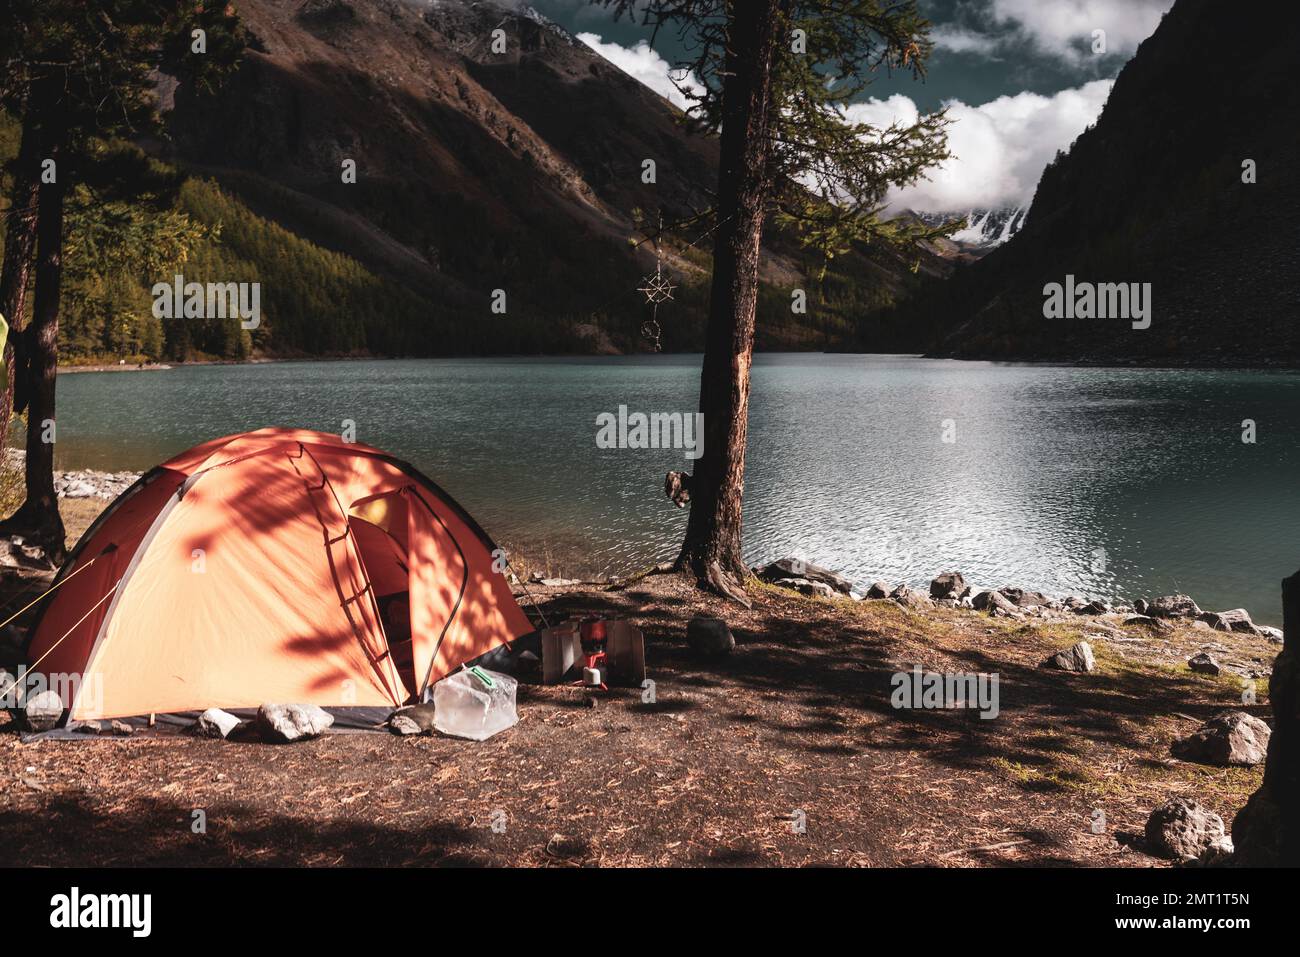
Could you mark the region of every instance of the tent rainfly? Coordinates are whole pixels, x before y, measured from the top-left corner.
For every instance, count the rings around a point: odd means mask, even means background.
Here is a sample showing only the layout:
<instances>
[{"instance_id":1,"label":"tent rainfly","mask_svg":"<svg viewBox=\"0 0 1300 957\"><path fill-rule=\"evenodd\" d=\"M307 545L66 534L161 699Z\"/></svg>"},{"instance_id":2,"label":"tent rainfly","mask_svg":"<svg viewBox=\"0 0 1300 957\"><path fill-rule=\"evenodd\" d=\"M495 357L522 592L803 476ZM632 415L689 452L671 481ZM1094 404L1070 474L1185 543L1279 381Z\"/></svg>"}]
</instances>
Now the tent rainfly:
<instances>
[{"instance_id":1,"label":"tent rainfly","mask_svg":"<svg viewBox=\"0 0 1300 957\"><path fill-rule=\"evenodd\" d=\"M80 720L255 707L266 702L308 703L382 717L461 665L534 629L494 566L494 545L476 522L441 489L409 465L368 446L320 432L272 428L224 437L199 445L152 469L113 503L84 535L55 581L56 588L31 632L27 658L52 687L67 688L66 719Z\"/></svg>"}]
</instances>

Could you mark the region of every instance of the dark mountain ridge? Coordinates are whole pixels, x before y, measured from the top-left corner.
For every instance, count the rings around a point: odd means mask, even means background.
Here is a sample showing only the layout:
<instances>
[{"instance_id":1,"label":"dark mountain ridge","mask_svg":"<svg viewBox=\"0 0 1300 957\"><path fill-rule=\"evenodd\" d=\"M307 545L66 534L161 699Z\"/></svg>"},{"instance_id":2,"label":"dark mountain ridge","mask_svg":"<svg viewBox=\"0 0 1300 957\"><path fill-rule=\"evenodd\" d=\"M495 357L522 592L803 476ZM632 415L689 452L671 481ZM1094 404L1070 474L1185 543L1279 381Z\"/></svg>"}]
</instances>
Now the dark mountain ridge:
<instances>
[{"instance_id":1,"label":"dark mountain ridge","mask_svg":"<svg viewBox=\"0 0 1300 957\"><path fill-rule=\"evenodd\" d=\"M1099 120L1044 170L1024 227L1008 242L900 308L936 354L956 357L1185 364L1295 364L1300 361L1300 234L1300 139L1294 127L1300 104L1294 70L1300 56L1300 7L1275 5L1264 22L1239 5L1180 0L1120 73ZM1137 330L1126 319L1045 319L1044 285L1065 282L1068 274L1080 282L1151 283L1151 327ZM1243 183L1243 162L1254 160L1257 182Z\"/></svg>"}]
</instances>

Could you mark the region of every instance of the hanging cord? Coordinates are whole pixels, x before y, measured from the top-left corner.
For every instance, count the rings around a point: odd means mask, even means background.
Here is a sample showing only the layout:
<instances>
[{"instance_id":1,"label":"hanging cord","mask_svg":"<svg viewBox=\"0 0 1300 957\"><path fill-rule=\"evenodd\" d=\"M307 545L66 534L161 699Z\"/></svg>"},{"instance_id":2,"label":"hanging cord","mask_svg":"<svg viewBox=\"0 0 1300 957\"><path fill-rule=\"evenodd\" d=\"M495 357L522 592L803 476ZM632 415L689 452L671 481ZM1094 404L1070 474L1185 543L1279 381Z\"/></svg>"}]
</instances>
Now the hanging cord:
<instances>
[{"instance_id":1,"label":"hanging cord","mask_svg":"<svg viewBox=\"0 0 1300 957\"><path fill-rule=\"evenodd\" d=\"M544 626L547 628L551 627L540 605L528 589L524 579L515 574L525 594L542 620ZM514 571L507 556L506 563L506 567Z\"/></svg>"},{"instance_id":2,"label":"hanging cord","mask_svg":"<svg viewBox=\"0 0 1300 957\"><path fill-rule=\"evenodd\" d=\"M693 248L713 233L723 225L735 217L738 213L734 213L703 232L692 241L682 248L682 252ZM621 300L632 292L641 292L648 295L641 287L636 289L628 290L617 294L606 301L595 309L590 311L590 315L594 316L603 312L615 303ZM634 244L637 248L647 241L652 241L651 236ZM653 238L658 251L658 233ZM655 278L651 275L647 280ZM647 334L644 327L643 335Z\"/></svg>"},{"instance_id":3,"label":"hanging cord","mask_svg":"<svg viewBox=\"0 0 1300 957\"><path fill-rule=\"evenodd\" d=\"M34 670L74 631L111 595L115 592L121 583L121 578L101 598L42 655L27 668L29 672ZM9 686L0 692L1 698L18 685L16 676Z\"/></svg>"},{"instance_id":4,"label":"hanging cord","mask_svg":"<svg viewBox=\"0 0 1300 957\"><path fill-rule=\"evenodd\" d=\"M54 591L92 565L105 553L101 553L64 578L57 581L49 588L43 592L25 606L4 621L0 623L0 628L7 626Z\"/></svg>"}]
</instances>

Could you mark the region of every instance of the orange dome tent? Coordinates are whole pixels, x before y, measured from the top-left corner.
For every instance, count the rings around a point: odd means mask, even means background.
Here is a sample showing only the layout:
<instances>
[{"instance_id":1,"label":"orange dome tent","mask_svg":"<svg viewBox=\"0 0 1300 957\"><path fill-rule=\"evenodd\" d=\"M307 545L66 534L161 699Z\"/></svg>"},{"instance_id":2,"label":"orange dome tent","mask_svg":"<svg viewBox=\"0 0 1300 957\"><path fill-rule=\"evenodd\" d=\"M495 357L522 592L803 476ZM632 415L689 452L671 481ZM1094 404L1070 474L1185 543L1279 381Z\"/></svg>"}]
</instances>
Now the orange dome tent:
<instances>
[{"instance_id":1,"label":"orange dome tent","mask_svg":"<svg viewBox=\"0 0 1300 957\"><path fill-rule=\"evenodd\" d=\"M113 503L80 540L55 582L57 588L33 629L27 655L38 673L73 688L64 701L70 721L259 706L264 702L311 703L324 707L390 710L412 699L460 665L533 630L502 574L494 570L494 545L469 515L415 468L373 448L324 433L286 429L263 429L206 442L152 469Z\"/></svg>"}]
</instances>

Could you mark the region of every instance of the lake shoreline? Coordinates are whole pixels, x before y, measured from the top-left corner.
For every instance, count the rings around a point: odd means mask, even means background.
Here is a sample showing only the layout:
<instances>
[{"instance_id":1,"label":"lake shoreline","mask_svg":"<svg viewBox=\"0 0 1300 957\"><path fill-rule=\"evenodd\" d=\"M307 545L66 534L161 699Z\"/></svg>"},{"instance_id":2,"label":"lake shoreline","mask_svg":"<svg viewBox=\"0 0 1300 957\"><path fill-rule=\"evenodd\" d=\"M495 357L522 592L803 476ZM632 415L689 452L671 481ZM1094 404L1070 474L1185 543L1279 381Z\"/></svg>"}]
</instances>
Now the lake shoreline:
<instances>
[{"instance_id":1,"label":"lake shoreline","mask_svg":"<svg viewBox=\"0 0 1300 957\"><path fill-rule=\"evenodd\" d=\"M782 350L768 351L755 349L755 355L821 355L905 358L1014 366L1110 370L1123 369L1154 371L1239 371L1300 372L1300 366L1285 362L1272 362L1265 358L1250 361L1207 363L1117 358L1109 360L987 357L924 353L881 353L834 350ZM620 353L615 355L596 353L500 353L477 355L399 356L382 355L262 356L245 359L222 359L123 364L107 362L82 365L59 365L58 375L81 373L170 371L190 367L271 365L293 363L383 361L535 359L540 361L571 358L602 359L654 356L702 356L701 352L663 352L659 353Z\"/></svg>"}]
</instances>

